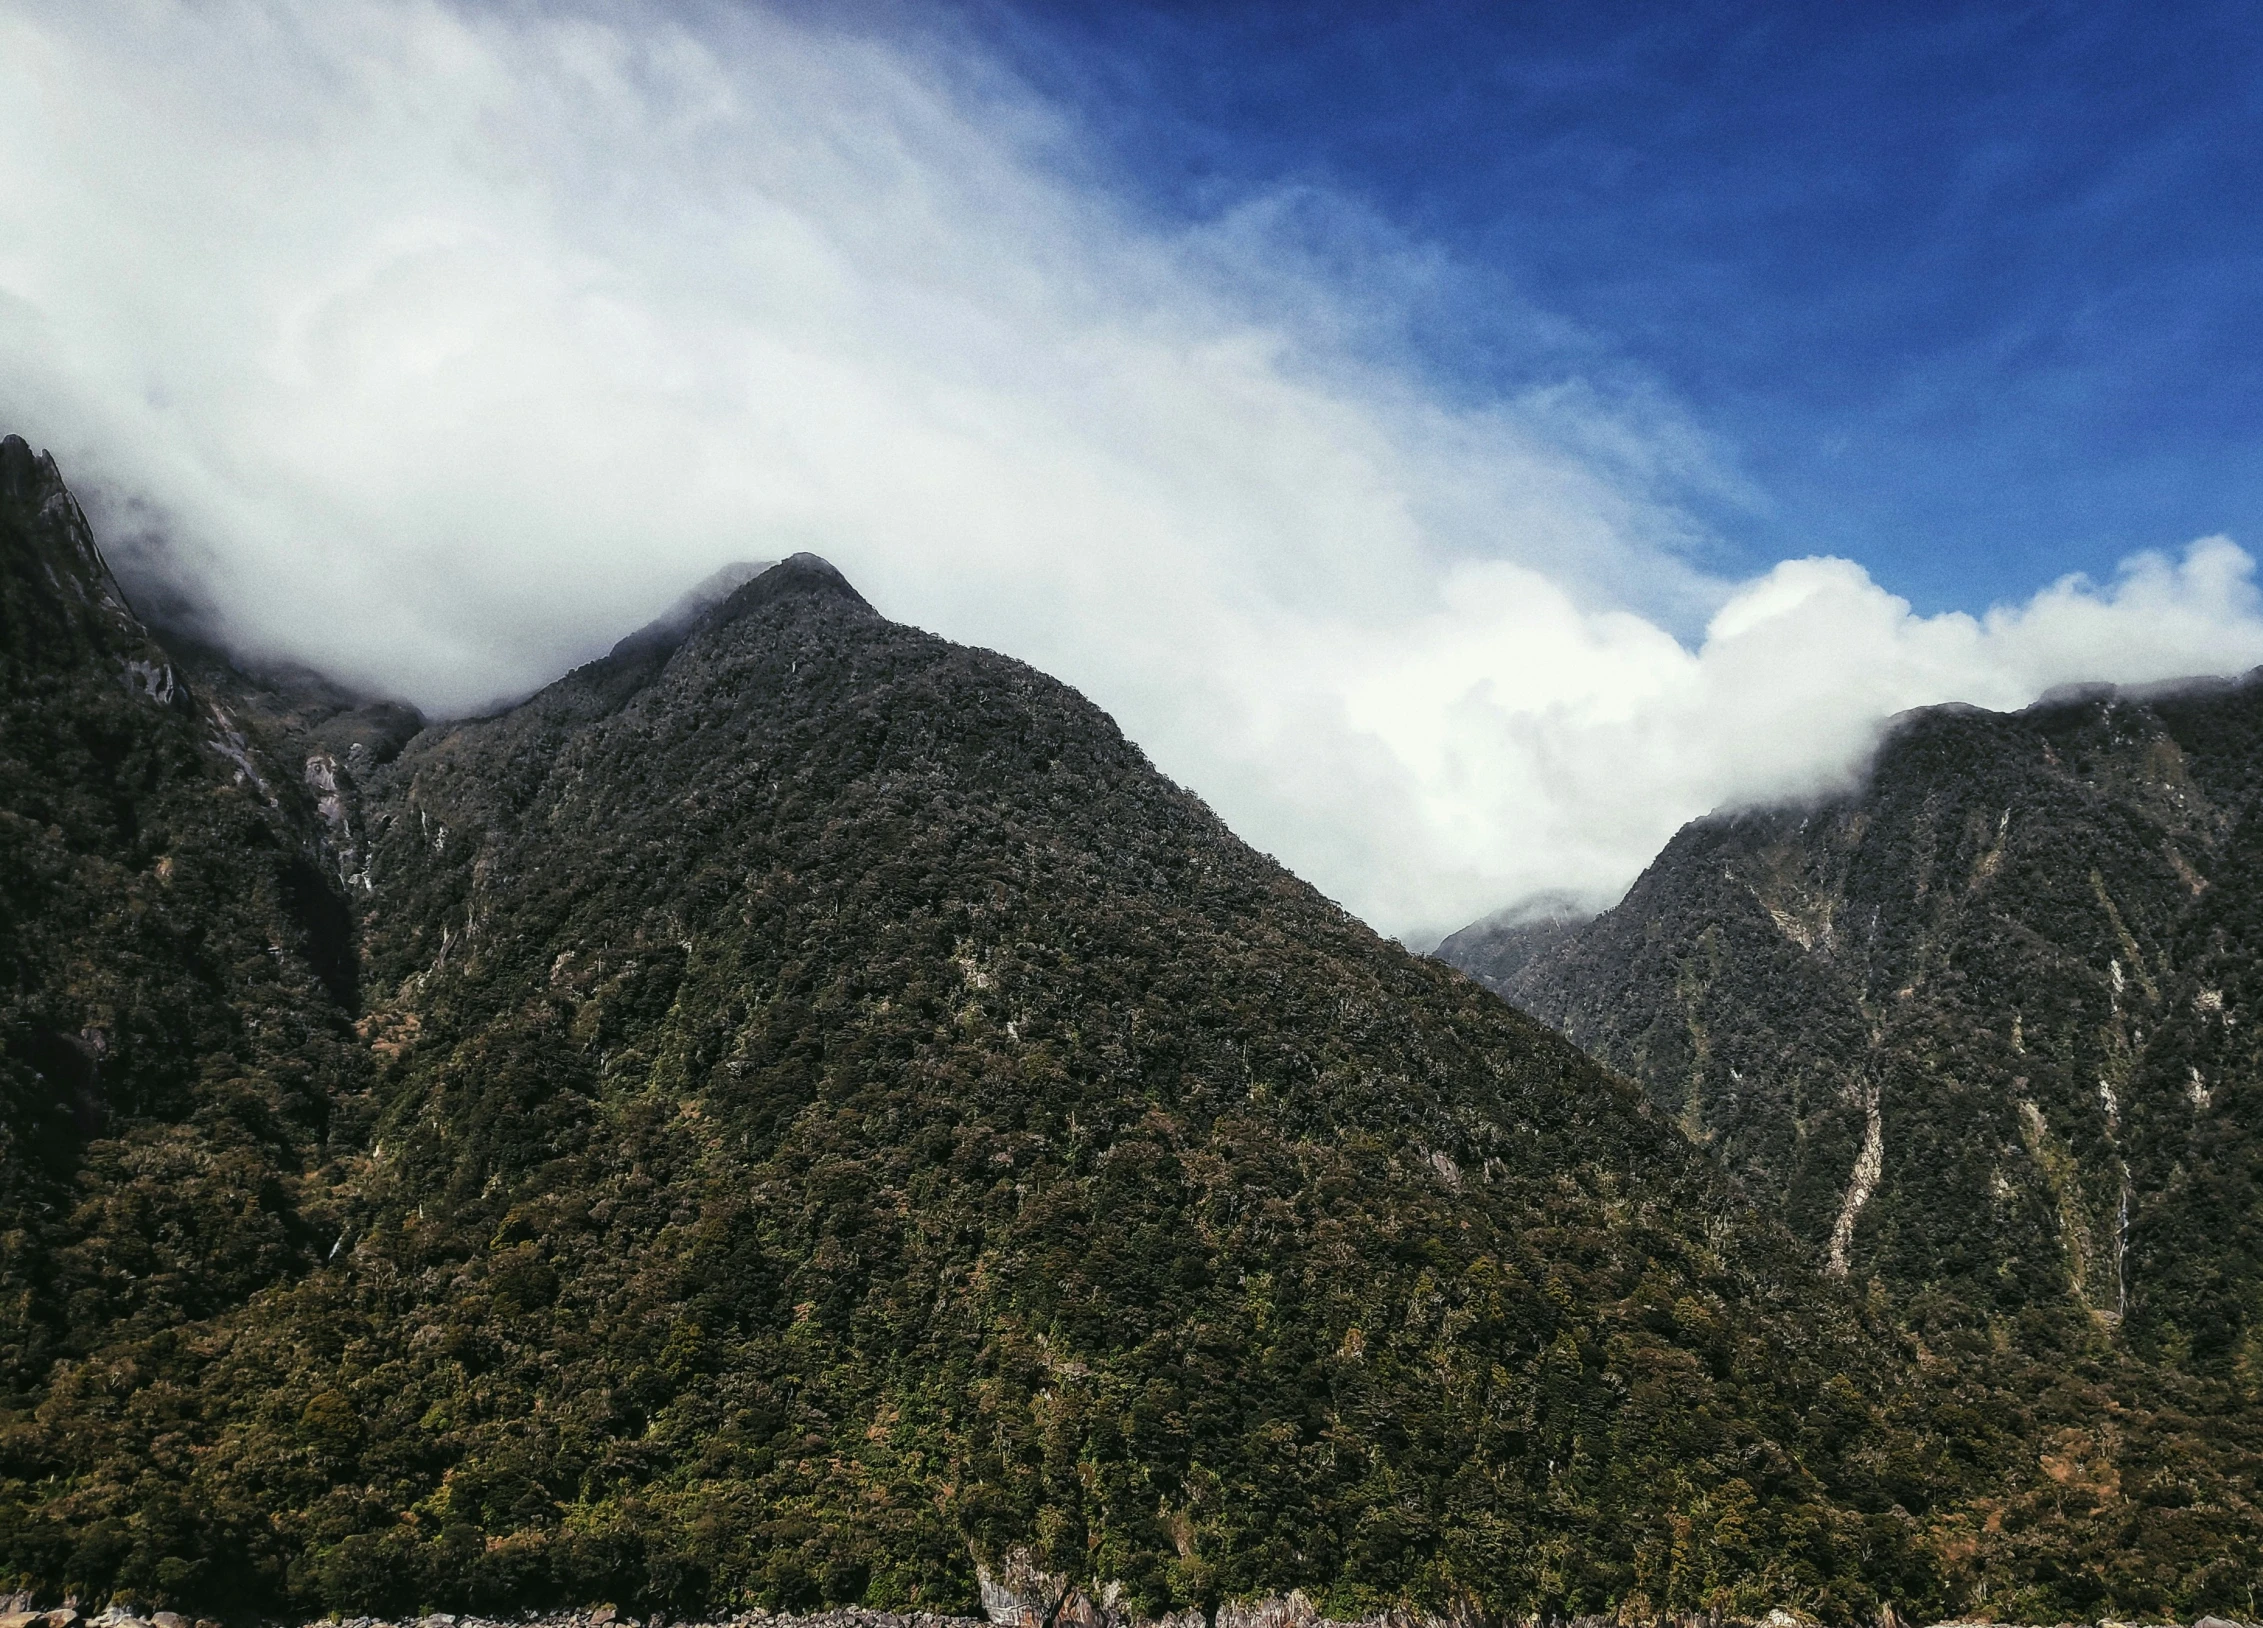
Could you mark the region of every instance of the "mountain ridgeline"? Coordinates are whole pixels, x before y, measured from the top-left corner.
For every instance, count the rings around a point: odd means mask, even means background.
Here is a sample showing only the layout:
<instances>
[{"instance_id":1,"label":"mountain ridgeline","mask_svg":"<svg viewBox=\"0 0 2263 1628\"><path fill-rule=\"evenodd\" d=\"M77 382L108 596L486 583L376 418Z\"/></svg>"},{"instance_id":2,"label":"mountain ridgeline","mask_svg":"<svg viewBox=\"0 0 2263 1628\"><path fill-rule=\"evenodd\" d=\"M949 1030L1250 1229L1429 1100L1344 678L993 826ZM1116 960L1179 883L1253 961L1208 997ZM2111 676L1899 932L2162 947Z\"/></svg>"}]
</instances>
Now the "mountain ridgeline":
<instances>
[{"instance_id":1,"label":"mountain ridgeline","mask_svg":"<svg viewBox=\"0 0 2263 1628\"><path fill-rule=\"evenodd\" d=\"M1887 1301L1821 1269L1803 1211L1785 1214L1640 1091L1454 971L1391 946L1236 839L1078 695L1020 664L891 623L810 555L698 592L680 611L498 717L435 726L309 675L252 671L154 637L126 608L52 462L0 443L1 718L1 1266L8 1338L0 1421L0 1587L240 1614L503 1609L606 1600L669 1613L851 1602L1097 1624L1217 1611L1298 1588L1343 1618L1400 1607L1486 1620L1803 1610L1832 1623L1979 1608L2026 1620L2239 1607L2258 1563L2251 1469L2198 1393L2159 1401L2147 1429L2213 1438L2179 1484L2071 1501L2037 1413L2001 1408L1993 1370L1900 1332Z\"/></svg>"}]
</instances>

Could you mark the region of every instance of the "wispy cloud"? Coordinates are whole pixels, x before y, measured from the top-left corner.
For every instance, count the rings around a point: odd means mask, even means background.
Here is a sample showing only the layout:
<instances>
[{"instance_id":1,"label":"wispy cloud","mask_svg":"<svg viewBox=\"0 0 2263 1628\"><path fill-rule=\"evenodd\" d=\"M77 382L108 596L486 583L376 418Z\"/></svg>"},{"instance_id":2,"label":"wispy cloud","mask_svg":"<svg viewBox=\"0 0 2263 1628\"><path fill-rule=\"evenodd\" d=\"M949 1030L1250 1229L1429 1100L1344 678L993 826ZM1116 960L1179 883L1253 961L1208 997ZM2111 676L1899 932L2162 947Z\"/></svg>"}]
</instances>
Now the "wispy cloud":
<instances>
[{"instance_id":1,"label":"wispy cloud","mask_svg":"<svg viewBox=\"0 0 2263 1628\"><path fill-rule=\"evenodd\" d=\"M1071 120L949 42L866 36L767 13L148 2L117 13L0 3L0 418L53 448L202 580L236 636L451 710L532 686L603 646L723 560L819 550L897 617L1015 653L1080 685L1249 837L1388 930L1437 931L1544 885L1609 894L1687 817L1717 803L1797 791L1847 773L1885 713L1941 698L2014 705L2067 678L2152 678L2263 661L2263 621L2246 556L2220 540L1982 617L1917 617L1844 561L1793 561L1748 584L1706 576L1676 494L1735 484L1699 433L1651 395L1573 377L1507 400L1471 402L1393 345L1395 302L1421 297L1438 268L1345 202L1303 191L1191 226L1147 219L1114 197ZM1315 253L1315 213L1343 232Z\"/></svg>"}]
</instances>

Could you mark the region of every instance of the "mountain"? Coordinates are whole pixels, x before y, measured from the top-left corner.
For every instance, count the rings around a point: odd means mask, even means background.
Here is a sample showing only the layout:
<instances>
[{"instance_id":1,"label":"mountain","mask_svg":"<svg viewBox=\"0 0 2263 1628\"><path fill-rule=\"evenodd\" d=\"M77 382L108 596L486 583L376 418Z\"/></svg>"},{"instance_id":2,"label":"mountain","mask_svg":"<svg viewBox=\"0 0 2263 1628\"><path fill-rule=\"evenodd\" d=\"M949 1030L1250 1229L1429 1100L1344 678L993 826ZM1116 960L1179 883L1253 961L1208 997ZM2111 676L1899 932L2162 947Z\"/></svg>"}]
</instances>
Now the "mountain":
<instances>
[{"instance_id":1,"label":"mountain","mask_svg":"<svg viewBox=\"0 0 2263 1628\"><path fill-rule=\"evenodd\" d=\"M1901 720L1861 789L1813 804L1716 816L1685 827L1616 909L1510 963L1461 934L1441 951L1633 1078L1782 1216L1834 1273L1878 1280L1944 1322L2004 1322L2079 1344L2094 1332L2197 1371L2263 1375L2263 1213L2257 1205L2263 1083L2253 1042L2257 916L2263 913L2263 676L2150 691L2083 690L2012 715L1936 708Z\"/></svg>"},{"instance_id":2,"label":"mountain","mask_svg":"<svg viewBox=\"0 0 2263 1628\"><path fill-rule=\"evenodd\" d=\"M1528 964L1556 948L1596 914L1568 895L1546 893L1524 900L1447 936L1433 952L1435 958L1458 968L1497 993L1506 994L1513 980Z\"/></svg>"},{"instance_id":3,"label":"mountain","mask_svg":"<svg viewBox=\"0 0 2263 1628\"><path fill-rule=\"evenodd\" d=\"M1407 1606L1467 1618L1804 1610L1837 1622L1971 1606L2035 1618L2237 1604L2258 1525L2207 1459L2187 1497L2105 1508L1960 1359L1908 1342L1624 1080L1448 968L1390 945L1238 840L1078 694L1018 663L888 622L824 561L797 554L493 717L431 726L310 677L171 658L115 594L53 466L10 442L0 544L9 592L7 855L9 1291L27 1332L0 1418L0 1586L261 1615L622 1602L643 1613L852 1602L1089 1625L1202 1612L1300 1589L1340 1618ZM164 1208L210 1184L240 1200L189 1227ZM99 1055L103 1112L74 1114L86 1078L63 1056ZM138 1289L160 1244L193 1292ZM2066 1407L2093 1394L2070 1363Z\"/></svg>"},{"instance_id":4,"label":"mountain","mask_svg":"<svg viewBox=\"0 0 2263 1628\"><path fill-rule=\"evenodd\" d=\"M2251 1483L2263 1367L2263 1067L2254 1026L2263 1013L2263 674L2144 690L2086 687L2010 715L1942 706L1899 719L1859 788L1808 804L1717 815L1686 826L1613 910L1540 943L1471 929L1440 952L1628 1075L1793 1231L1827 1272L1865 1286L1931 1349L1977 1352L1996 1372L2004 1407L2029 1411L2026 1433L2051 1438L2045 1398L2075 1370L2099 1386L2087 1410L2065 1410L2063 1477L2109 1506L2161 1499L2207 1502ZM2164 1425L2152 1412L2165 1399L2200 1424Z\"/></svg>"},{"instance_id":5,"label":"mountain","mask_svg":"<svg viewBox=\"0 0 2263 1628\"><path fill-rule=\"evenodd\" d=\"M186 1327L310 1269L336 1236L336 1198L324 1151L364 1109L376 1072L346 1019L358 979L351 916L320 840L314 794L223 705L191 693L173 659L133 617L54 466L12 436L0 442L0 1392L20 1414L123 1330Z\"/></svg>"}]
</instances>

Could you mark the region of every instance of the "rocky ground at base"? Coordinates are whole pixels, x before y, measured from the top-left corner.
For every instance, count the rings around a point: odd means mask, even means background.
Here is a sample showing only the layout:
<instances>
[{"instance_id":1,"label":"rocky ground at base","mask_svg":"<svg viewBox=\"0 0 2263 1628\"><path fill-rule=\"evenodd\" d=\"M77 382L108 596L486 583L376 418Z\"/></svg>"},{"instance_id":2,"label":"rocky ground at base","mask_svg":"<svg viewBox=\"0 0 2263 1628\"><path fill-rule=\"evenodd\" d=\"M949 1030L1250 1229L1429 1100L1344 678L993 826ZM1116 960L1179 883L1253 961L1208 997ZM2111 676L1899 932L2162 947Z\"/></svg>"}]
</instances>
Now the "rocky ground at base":
<instances>
[{"instance_id":1,"label":"rocky ground at base","mask_svg":"<svg viewBox=\"0 0 2263 1628\"><path fill-rule=\"evenodd\" d=\"M708 1621L679 1621L656 1614L644 1617L606 1605L577 1611L533 1612L499 1618L439 1613L396 1619L361 1616L318 1619L297 1628L1045 1628L1036 1622L995 1625L984 1619L924 1613L899 1614L856 1607L805 1614L773 1613L759 1607ZM171 1611L142 1612L118 1605L88 1616L73 1605L42 1607L21 1598L0 1597L0 1628L231 1628L210 1618L190 1618ZM1300 1619L1307 1628L1429 1628L1440 1621L1394 1612L1361 1624L1340 1624L1295 1610L1292 1602L1268 1601L1220 1611L1218 1623L1225 1628L1231 1618L1246 1617L1276 1622ZM1794 1613L1778 1610L1754 1625L1697 1618L1675 1619L1652 1628L1826 1628ZM2182 1623L2143 1624L2110 1620L2092 1624L2063 1623L2049 1628L2188 1628ZM1550 1628L1634 1628L1607 1617L1570 1619ZM2203 1616L2189 1628L2263 1628L2219 1617ZM1960 1619L1927 1628L2015 1628L1977 1619Z\"/></svg>"}]
</instances>

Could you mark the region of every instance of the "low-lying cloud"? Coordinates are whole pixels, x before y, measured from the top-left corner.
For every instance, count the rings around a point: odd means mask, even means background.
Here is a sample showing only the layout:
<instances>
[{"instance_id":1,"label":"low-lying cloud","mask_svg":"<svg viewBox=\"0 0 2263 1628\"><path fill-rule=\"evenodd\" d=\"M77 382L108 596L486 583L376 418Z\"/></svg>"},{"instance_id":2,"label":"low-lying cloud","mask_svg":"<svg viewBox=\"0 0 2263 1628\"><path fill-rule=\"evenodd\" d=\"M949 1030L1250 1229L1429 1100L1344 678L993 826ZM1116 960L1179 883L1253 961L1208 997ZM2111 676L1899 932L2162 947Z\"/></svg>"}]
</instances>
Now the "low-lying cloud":
<instances>
[{"instance_id":1,"label":"low-lying cloud","mask_svg":"<svg viewBox=\"0 0 2263 1628\"><path fill-rule=\"evenodd\" d=\"M1355 206L1306 192L1191 225L1152 219L1115 195L1074 125L959 43L855 33L757 10L486 9L351 0L135 4L128 11L0 3L0 415L96 489L114 547L142 546L195 580L243 645L308 661L447 713L530 688L601 649L721 563L808 548L831 557L890 615L1020 656L1079 685L1242 832L1386 931L1431 935L1542 887L1608 898L1682 821L1713 806L1806 792L1851 773L1890 712L1943 699L2011 707L2070 679L2146 680L2263 663L2263 613L2248 556L2222 538L2132 560L2114 583L2063 582L1984 616L1918 616L1845 560L1790 560L1745 583L1713 577L1677 497L1736 477L1670 409L1581 378L1477 405L1393 345L1393 308L1437 268L1383 232L1357 265L1293 253L1281 220Z\"/></svg>"}]
</instances>

